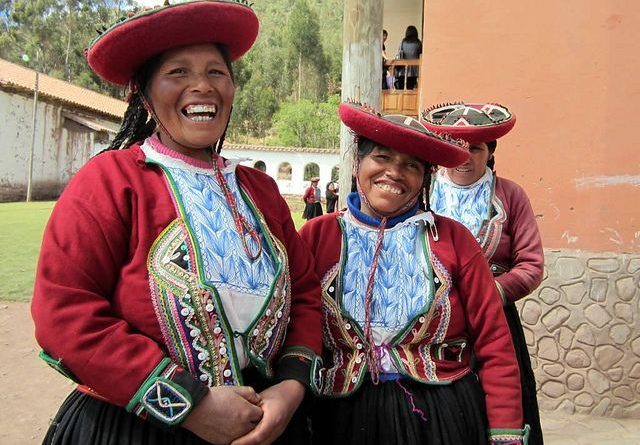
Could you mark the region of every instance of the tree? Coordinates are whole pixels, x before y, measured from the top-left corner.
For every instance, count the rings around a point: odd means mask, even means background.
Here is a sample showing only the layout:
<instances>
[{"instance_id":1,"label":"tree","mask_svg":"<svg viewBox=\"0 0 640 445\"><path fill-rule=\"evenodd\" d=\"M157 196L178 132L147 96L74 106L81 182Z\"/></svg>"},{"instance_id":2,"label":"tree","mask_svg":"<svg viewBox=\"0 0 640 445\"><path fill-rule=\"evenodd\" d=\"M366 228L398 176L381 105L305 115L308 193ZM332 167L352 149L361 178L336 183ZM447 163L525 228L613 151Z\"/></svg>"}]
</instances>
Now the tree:
<instances>
[{"instance_id":1,"label":"tree","mask_svg":"<svg viewBox=\"0 0 640 445\"><path fill-rule=\"evenodd\" d=\"M96 30L108 26L124 15L124 8L130 9L133 4L132 0L19 0L9 1L3 0L0 4L0 15L3 31L0 37L0 57L19 64L24 63L22 57L24 53L29 56L28 66L43 73L86 87L115 96L122 94L121 89L102 81L89 70L83 51L97 35Z\"/></svg>"},{"instance_id":2,"label":"tree","mask_svg":"<svg viewBox=\"0 0 640 445\"><path fill-rule=\"evenodd\" d=\"M289 60L296 62L297 72L297 87L296 98L299 102L303 97L303 89L306 97L314 100L322 100L326 91L326 76L328 72L326 59L320 37L319 23L317 14L309 5L307 0L295 0L291 10L287 26L287 35L290 55Z\"/></svg>"},{"instance_id":3,"label":"tree","mask_svg":"<svg viewBox=\"0 0 640 445\"><path fill-rule=\"evenodd\" d=\"M299 102L283 104L274 117L274 128L275 136L272 142L276 145L325 148L336 148L339 144L339 133L340 123L337 111L339 100L338 96L331 96L327 102L319 103L304 99Z\"/></svg>"}]
</instances>

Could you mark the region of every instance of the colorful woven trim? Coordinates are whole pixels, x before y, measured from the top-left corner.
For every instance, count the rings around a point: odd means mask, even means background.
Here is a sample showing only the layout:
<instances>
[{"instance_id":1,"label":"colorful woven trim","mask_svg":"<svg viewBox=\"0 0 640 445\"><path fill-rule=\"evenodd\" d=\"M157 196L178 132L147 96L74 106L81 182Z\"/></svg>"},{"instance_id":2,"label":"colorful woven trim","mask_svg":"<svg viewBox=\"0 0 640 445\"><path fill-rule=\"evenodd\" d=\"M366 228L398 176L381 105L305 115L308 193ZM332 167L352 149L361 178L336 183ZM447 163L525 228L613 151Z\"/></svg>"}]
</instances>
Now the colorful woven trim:
<instances>
[{"instance_id":1,"label":"colorful woven trim","mask_svg":"<svg viewBox=\"0 0 640 445\"><path fill-rule=\"evenodd\" d=\"M186 417L197 402L204 396L202 390L206 391L205 387L197 383L193 378L177 379L177 372L184 372L168 358L164 358L157 366L143 383L134 396L127 405L126 410L144 418L157 420L163 424L172 426L181 423Z\"/></svg>"},{"instance_id":2,"label":"colorful woven trim","mask_svg":"<svg viewBox=\"0 0 640 445\"><path fill-rule=\"evenodd\" d=\"M238 370L232 330L226 320L221 304L215 290L201 285L198 279L198 253L187 226L182 219L176 219L159 235L149 252L148 263L151 297L165 344L173 361L186 369L208 386L229 385L239 384L240 369Z\"/></svg>"},{"instance_id":3,"label":"colorful woven trim","mask_svg":"<svg viewBox=\"0 0 640 445\"><path fill-rule=\"evenodd\" d=\"M489 445L527 445L529 436L530 429L529 425L525 425L524 429L489 429Z\"/></svg>"}]
</instances>

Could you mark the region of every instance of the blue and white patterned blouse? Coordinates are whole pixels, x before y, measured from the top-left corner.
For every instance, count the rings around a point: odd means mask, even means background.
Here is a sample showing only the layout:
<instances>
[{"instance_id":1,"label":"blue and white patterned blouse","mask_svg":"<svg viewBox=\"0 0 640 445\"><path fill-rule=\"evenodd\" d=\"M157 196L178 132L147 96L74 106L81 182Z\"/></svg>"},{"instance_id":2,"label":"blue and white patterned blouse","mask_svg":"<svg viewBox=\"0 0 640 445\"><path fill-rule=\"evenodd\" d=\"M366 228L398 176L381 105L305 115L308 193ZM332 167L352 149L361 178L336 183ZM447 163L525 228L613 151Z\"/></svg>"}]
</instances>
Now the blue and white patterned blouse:
<instances>
[{"instance_id":1,"label":"blue and white patterned blouse","mask_svg":"<svg viewBox=\"0 0 640 445\"><path fill-rule=\"evenodd\" d=\"M416 214L417 206L408 212L392 221L389 228L385 229L374 281L371 310L371 324L376 345L380 346L388 342L414 318L424 311L424 307L432 301L434 292L430 269L424 248L424 223L431 217L430 213ZM378 235L377 224L379 220L363 214L360 210L360 200L356 193L351 193L347 200L348 210L343 217L347 248L347 256L342 273L342 306L363 329L365 324L365 312L364 301ZM396 372L392 362L384 350L381 363L384 372Z\"/></svg>"},{"instance_id":2,"label":"blue and white patterned blouse","mask_svg":"<svg viewBox=\"0 0 640 445\"><path fill-rule=\"evenodd\" d=\"M196 239L202 263L205 280L214 286L221 299L228 321L235 331L244 332L259 312L269 294L276 275L276 265L272 257L264 236L252 211L242 197L234 169L240 161L228 161L222 172L235 199L238 210L255 229L259 235L262 246L262 254L254 261L250 260L245 252L224 194L214 175L213 169L196 167L176 158L157 152L150 143L146 142L142 147L148 159L162 165L175 184L188 224ZM251 252L258 252L257 243L250 236L246 235L247 243ZM238 356L241 367L247 364L249 359L242 353ZM235 342L238 352L244 352L240 339Z\"/></svg>"},{"instance_id":3,"label":"blue and white patterned blouse","mask_svg":"<svg viewBox=\"0 0 640 445\"><path fill-rule=\"evenodd\" d=\"M493 177L492 171L487 167L485 173L478 181L466 186L457 185L450 179L445 168L438 171L435 177L430 198L431 209L436 213L453 219L463 224L473 235L477 236L484 221L489 216Z\"/></svg>"}]
</instances>

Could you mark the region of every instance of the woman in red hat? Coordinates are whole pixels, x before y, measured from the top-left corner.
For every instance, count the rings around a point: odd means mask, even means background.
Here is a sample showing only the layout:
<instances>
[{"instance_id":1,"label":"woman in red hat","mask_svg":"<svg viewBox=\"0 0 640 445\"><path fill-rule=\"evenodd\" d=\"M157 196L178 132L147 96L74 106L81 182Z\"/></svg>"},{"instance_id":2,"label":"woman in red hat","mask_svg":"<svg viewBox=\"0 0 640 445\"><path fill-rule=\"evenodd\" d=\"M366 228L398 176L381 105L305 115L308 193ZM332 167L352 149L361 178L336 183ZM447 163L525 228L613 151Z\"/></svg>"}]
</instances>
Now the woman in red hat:
<instances>
[{"instance_id":1,"label":"woman in red hat","mask_svg":"<svg viewBox=\"0 0 640 445\"><path fill-rule=\"evenodd\" d=\"M305 204L305 208L303 212L303 218L308 220L322 215L321 196L321 192L318 186L319 181L320 177L314 177L310 179L310 183L309 187L305 191L303 198Z\"/></svg>"},{"instance_id":2,"label":"woman in red hat","mask_svg":"<svg viewBox=\"0 0 640 445\"><path fill-rule=\"evenodd\" d=\"M489 268L472 236L462 225L425 209L422 201L429 186L431 165L455 166L464 163L469 156L464 144L432 134L413 118L402 116L383 116L365 107L347 103L339 105L340 120L356 134L357 150L353 175L356 190L347 196L347 210L310 220L300 230L316 261L316 271L321 281L323 310L324 382L313 415L314 442L318 444L383 445L429 445L522 444L524 440L517 362L498 295ZM480 363L476 376L469 365L472 351Z\"/></svg>"},{"instance_id":3,"label":"woman in red hat","mask_svg":"<svg viewBox=\"0 0 640 445\"><path fill-rule=\"evenodd\" d=\"M295 230L290 213L273 180L262 173L220 156L235 92L231 63L250 49L258 34L258 19L244 1L192 1L145 11L111 27L94 41L87 52L88 62L97 75L119 86L128 84L131 92L123 123L109 150L96 156L76 174L56 204L44 235L32 305L37 340L44 350L42 358L80 384L59 410L44 440L52 444L235 444L304 443L309 439L304 414L296 411L320 366L321 324L318 282L312 270L312 259Z\"/></svg>"},{"instance_id":4,"label":"woman in red hat","mask_svg":"<svg viewBox=\"0 0 640 445\"><path fill-rule=\"evenodd\" d=\"M470 144L470 159L465 163L454 168L441 169L435 176L430 199L433 212L453 218L466 226L479 243L495 278L495 284L500 294L518 359L521 378L524 421L531 427L529 444L541 445L543 440L536 395L536 385L523 330L515 303L535 290L542 281L544 260L541 240L533 210L525 191L514 182L496 175L494 168L494 154L497 144L496 140L509 132L515 123L515 116L505 107L495 104L475 104L455 103L432 107L423 113L424 123L430 130L463 139Z\"/></svg>"}]
</instances>

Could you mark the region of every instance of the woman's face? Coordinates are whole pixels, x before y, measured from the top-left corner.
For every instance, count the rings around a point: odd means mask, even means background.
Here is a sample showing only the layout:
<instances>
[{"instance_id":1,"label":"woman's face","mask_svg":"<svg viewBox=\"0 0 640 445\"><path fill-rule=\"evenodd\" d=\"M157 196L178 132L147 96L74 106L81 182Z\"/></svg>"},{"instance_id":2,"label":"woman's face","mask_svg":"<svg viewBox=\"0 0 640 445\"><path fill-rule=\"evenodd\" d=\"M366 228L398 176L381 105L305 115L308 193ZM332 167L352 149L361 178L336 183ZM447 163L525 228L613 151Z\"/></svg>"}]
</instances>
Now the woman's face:
<instances>
[{"instance_id":1,"label":"woman's face","mask_svg":"<svg viewBox=\"0 0 640 445\"><path fill-rule=\"evenodd\" d=\"M147 94L150 102L158 118L170 136L166 134L164 129L160 127L160 136L163 143L174 150L197 159L210 160L210 154L206 149L217 142L225 130L230 114L235 92L235 88L231 74L219 49L209 43L184 47L168 51L162 57L158 67L152 75L150 80Z\"/></svg>"},{"instance_id":2,"label":"woman's face","mask_svg":"<svg viewBox=\"0 0 640 445\"><path fill-rule=\"evenodd\" d=\"M472 144L469 149L470 153L470 157L468 161L461 165L455 168L448 168L447 172L450 178L455 184L464 186L472 184L480 179L485 174L487 163L492 155L489 151L488 147L486 143Z\"/></svg>"},{"instance_id":3,"label":"woman's face","mask_svg":"<svg viewBox=\"0 0 640 445\"><path fill-rule=\"evenodd\" d=\"M363 201L361 211L370 216L378 216L376 212L383 216L392 216L401 211L405 211L407 206L415 199L423 185L425 174L425 162L414 157L389 148L377 146L360 161L357 173L360 190L366 197L368 204Z\"/></svg>"}]
</instances>

